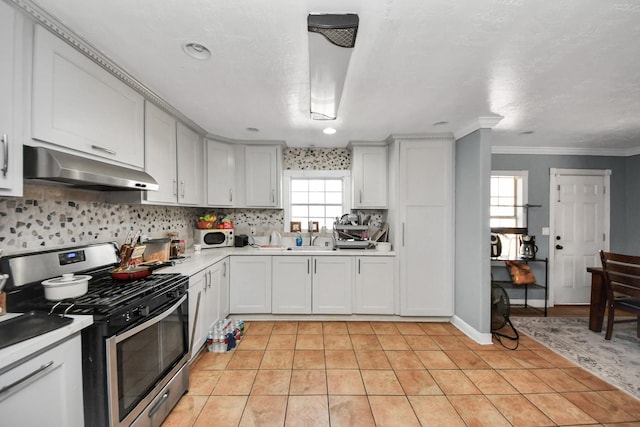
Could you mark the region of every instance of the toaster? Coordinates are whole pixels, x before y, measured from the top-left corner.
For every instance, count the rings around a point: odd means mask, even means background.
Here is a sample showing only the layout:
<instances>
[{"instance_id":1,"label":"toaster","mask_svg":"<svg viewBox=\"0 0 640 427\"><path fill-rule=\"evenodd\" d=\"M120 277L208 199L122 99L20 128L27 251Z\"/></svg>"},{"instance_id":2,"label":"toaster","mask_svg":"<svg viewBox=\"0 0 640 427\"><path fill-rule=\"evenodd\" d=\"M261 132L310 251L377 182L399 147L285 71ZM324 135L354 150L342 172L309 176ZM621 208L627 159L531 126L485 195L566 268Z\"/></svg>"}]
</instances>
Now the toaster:
<instances>
[{"instance_id":1,"label":"toaster","mask_svg":"<svg viewBox=\"0 0 640 427\"><path fill-rule=\"evenodd\" d=\"M249 240L247 235L241 234L240 235L236 235L234 239L234 247L243 247L248 245L249 244Z\"/></svg>"}]
</instances>

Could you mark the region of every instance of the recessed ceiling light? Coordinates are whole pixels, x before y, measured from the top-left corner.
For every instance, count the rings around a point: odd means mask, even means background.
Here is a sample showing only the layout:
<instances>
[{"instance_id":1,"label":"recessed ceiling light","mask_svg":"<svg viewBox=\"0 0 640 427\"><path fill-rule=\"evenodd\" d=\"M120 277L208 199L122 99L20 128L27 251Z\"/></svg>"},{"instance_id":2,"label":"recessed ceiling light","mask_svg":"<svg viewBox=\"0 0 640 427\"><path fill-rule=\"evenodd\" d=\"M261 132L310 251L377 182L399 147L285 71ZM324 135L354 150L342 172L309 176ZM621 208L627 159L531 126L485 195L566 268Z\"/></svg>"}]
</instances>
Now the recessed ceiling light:
<instances>
[{"instance_id":1,"label":"recessed ceiling light","mask_svg":"<svg viewBox=\"0 0 640 427\"><path fill-rule=\"evenodd\" d=\"M259 129L254 127L247 127L246 130L252 132L259 132Z\"/></svg>"},{"instance_id":2,"label":"recessed ceiling light","mask_svg":"<svg viewBox=\"0 0 640 427\"><path fill-rule=\"evenodd\" d=\"M184 52L189 56L196 59L201 60L206 60L211 57L211 53L209 49L203 45L198 43L188 43L183 46Z\"/></svg>"},{"instance_id":3,"label":"recessed ceiling light","mask_svg":"<svg viewBox=\"0 0 640 427\"><path fill-rule=\"evenodd\" d=\"M432 126L438 126L445 125L449 123L448 121L439 121L434 123L433 122Z\"/></svg>"},{"instance_id":4,"label":"recessed ceiling light","mask_svg":"<svg viewBox=\"0 0 640 427\"><path fill-rule=\"evenodd\" d=\"M323 128L323 133L328 135L332 135L336 133L336 129L329 127L324 129Z\"/></svg>"},{"instance_id":5,"label":"recessed ceiling light","mask_svg":"<svg viewBox=\"0 0 640 427\"><path fill-rule=\"evenodd\" d=\"M536 131L532 130L528 130L526 131L520 132L519 135L530 135L534 133Z\"/></svg>"}]
</instances>

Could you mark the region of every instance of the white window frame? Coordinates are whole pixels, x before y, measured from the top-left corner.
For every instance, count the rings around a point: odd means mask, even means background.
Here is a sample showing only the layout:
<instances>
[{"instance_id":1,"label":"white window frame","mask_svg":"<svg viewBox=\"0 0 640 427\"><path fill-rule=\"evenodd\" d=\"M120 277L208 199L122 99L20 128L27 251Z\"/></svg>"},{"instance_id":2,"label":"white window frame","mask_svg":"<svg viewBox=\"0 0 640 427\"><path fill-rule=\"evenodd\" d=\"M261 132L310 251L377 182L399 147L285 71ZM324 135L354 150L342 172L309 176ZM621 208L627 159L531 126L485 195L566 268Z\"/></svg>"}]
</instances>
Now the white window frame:
<instances>
[{"instance_id":1,"label":"white window frame","mask_svg":"<svg viewBox=\"0 0 640 427\"><path fill-rule=\"evenodd\" d=\"M350 212L351 208L351 174L349 170L285 170L283 173L283 196L284 218L284 231L289 233L289 225L291 221L291 179L342 179L342 204L345 213ZM302 223L302 231L306 231L307 225Z\"/></svg>"},{"instance_id":2,"label":"white window frame","mask_svg":"<svg viewBox=\"0 0 640 427\"><path fill-rule=\"evenodd\" d=\"M498 176L510 176L517 177L522 179L522 203L521 201L522 206L528 205L528 170L492 170L491 177ZM522 207L523 223L526 226L528 226L528 218L525 216L527 215L526 208Z\"/></svg>"}]
</instances>

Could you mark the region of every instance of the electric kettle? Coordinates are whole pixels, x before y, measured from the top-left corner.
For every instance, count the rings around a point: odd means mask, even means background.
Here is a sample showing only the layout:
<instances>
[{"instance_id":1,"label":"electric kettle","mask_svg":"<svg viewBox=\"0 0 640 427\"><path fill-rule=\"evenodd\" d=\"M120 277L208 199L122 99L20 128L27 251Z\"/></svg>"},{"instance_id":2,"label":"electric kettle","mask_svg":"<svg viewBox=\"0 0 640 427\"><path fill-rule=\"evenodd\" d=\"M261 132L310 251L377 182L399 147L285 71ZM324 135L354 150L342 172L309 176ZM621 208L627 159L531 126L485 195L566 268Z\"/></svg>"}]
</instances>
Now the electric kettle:
<instances>
[{"instance_id":1,"label":"electric kettle","mask_svg":"<svg viewBox=\"0 0 640 427\"><path fill-rule=\"evenodd\" d=\"M539 248L535 244L535 236L527 235L523 235L521 238L521 244L519 249L521 257L527 259L534 259Z\"/></svg>"}]
</instances>

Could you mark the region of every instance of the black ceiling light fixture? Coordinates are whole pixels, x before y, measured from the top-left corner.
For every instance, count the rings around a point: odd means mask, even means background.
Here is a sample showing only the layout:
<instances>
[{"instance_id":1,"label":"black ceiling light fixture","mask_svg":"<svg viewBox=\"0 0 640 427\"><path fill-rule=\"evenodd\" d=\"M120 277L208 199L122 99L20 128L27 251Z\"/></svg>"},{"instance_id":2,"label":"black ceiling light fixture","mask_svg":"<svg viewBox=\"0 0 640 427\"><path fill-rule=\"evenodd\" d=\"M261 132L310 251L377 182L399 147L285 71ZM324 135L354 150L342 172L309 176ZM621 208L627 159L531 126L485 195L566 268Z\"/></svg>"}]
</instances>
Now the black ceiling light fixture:
<instances>
[{"instance_id":1,"label":"black ceiling light fixture","mask_svg":"<svg viewBox=\"0 0 640 427\"><path fill-rule=\"evenodd\" d=\"M335 120L343 89L352 50L355 44L359 21L357 14L308 14L310 78L310 115L313 120Z\"/></svg>"}]
</instances>

